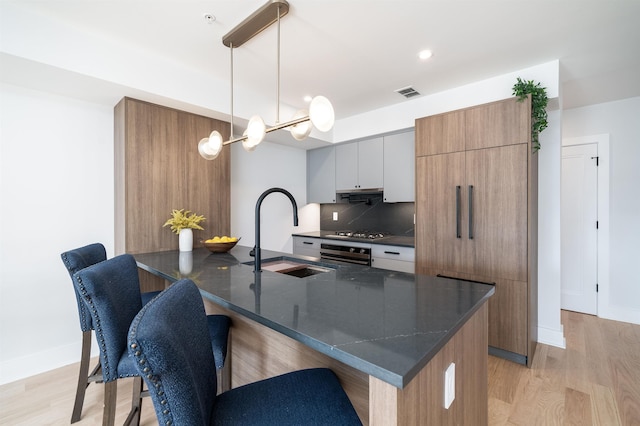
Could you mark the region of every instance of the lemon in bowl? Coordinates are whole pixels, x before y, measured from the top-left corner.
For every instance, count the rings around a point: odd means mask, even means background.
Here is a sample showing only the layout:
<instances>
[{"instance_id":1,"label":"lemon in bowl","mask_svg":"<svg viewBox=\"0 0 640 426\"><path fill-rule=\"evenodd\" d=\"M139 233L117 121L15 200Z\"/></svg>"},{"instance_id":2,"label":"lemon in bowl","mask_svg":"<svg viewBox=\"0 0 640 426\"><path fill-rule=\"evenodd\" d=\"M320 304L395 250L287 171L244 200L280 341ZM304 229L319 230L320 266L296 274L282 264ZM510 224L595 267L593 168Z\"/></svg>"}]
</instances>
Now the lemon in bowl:
<instances>
[{"instance_id":1,"label":"lemon in bowl","mask_svg":"<svg viewBox=\"0 0 640 426\"><path fill-rule=\"evenodd\" d=\"M211 252L216 253L223 253L227 252L236 245L240 238L235 237L221 236L213 236L215 237L203 241L204 246Z\"/></svg>"}]
</instances>

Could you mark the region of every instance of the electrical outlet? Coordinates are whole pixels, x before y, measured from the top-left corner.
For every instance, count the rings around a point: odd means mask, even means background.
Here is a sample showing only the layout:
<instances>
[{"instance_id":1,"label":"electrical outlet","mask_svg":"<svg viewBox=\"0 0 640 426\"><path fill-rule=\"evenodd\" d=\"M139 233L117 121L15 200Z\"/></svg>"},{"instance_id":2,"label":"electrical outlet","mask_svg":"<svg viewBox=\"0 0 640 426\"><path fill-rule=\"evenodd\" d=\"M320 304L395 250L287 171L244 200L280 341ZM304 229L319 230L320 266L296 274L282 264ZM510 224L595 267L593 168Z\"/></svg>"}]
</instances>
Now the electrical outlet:
<instances>
[{"instance_id":1,"label":"electrical outlet","mask_svg":"<svg viewBox=\"0 0 640 426\"><path fill-rule=\"evenodd\" d=\"M444 377L444 408L448 410L455 398L455 363L451 363L445 372Z\"/></svg>"},{"instance_id":2,"label":"electrical outlet","mask_svg":"<svg viewBox=\"0 0 640 426\"><path fill-rule=\"evenodd\" d=\"M334 210L333 215L333 221L338 221L338 212L335 212Z\"/></svg>"}]
</instances>

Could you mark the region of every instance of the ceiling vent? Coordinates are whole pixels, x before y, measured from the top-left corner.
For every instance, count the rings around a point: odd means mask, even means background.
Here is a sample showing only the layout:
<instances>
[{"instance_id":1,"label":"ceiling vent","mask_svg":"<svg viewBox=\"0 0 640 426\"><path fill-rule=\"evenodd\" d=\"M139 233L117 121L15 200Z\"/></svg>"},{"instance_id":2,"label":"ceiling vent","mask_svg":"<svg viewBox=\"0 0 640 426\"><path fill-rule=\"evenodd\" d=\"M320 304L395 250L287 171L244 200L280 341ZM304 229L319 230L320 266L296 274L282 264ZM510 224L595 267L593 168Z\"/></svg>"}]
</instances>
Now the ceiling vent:
<instances>
[{"instance_id":1,"label":"ceiling vent","mask_svg":"<svg viewBox=\"0 0 640 426\"><path fill-rule=\"evenodd\" d=\"M406 98L409 98L420 95L420 93L412 87L408 86L409 87L401 88L394 91L398 93Z\"/></svg>"}]
</instances>

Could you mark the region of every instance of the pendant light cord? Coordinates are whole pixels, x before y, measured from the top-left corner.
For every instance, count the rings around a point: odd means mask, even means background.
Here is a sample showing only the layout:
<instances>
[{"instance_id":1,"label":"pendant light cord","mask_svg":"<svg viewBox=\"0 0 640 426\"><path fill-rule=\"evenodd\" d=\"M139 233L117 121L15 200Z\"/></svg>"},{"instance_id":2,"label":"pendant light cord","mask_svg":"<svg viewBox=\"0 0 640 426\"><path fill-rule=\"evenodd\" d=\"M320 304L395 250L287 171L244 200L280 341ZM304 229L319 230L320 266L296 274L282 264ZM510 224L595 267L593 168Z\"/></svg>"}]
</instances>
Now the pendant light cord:
<instances>
[{"instance_id":1,"label":"pendant light cord","mask_svg":"<svg viewBox=\"0 0 640 426\"><path fill-rule=\"evenodd\" d=\"M277 103L276 116L276 126L280 122L279 118L280 110L280 5L278 5L277 12L277 86L277 97L276 95L277 100L276 105Z\"/></svg>"},{"instance_id":2,"label":"pendant light cord","mask_svg":"<svg viewBox=\"0 0 640 426\"><path fill-rule=\"evenodd\" d=\"M233 122L234 114L233 107L234 103L233 101L234 95L233 97L234 92L233 90L234 86L233 79L234 72L233 71L233 51L234 47L232 43L230 43L230 78L231 82L230 99L230 108L231 108L230 112L231 116L230 123L230 135L229 139L232 140L234 137L234 120Z\"/></svg>"}]
</instances>

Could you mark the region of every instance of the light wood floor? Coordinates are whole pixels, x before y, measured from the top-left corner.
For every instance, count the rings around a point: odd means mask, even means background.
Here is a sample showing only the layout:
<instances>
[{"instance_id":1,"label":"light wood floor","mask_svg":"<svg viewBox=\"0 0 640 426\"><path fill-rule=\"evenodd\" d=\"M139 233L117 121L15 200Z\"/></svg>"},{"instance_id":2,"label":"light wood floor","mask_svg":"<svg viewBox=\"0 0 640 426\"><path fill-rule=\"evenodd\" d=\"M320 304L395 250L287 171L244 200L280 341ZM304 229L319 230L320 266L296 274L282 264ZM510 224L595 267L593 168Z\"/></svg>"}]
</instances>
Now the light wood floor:
<instances>
[{"instance_id":1,"label":"light wood floor","mask_svg":"<svg viewBox=\"0 0 640 426\"><path fill-rule=\"evenodd\" d=\"M539 344L531 369L498 358L489 356L489 425L640 425L640 326L600 319L592 316L563 311L562 318L567 345L566 350ZM0 425L69 425L78 365L74 364L23 380L0 386ZM77 425L101 425L103 386L92 384L87 390L82 419ZM117 424L122 424L129 408L132 383L125 379L119 386ZM146 397L143 404L141 425L157 425L151 401Z\"/></svg>"},{"instance_id":2,"label":"light wood floor","mask_svg":"<svg viewBox=\"0 0 640 426\"><path fill-rule=\"evenodd\" d=\"M593 316L564 311L561 316L567 346L565 350L545 345L538 345L532 366L528 369L498 358L489 357L489 425L640 425L640 326L601 319Z\"/></svg>"}]
</instances>

